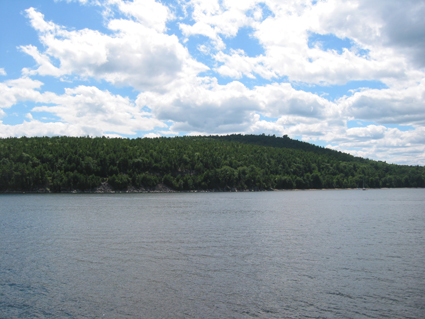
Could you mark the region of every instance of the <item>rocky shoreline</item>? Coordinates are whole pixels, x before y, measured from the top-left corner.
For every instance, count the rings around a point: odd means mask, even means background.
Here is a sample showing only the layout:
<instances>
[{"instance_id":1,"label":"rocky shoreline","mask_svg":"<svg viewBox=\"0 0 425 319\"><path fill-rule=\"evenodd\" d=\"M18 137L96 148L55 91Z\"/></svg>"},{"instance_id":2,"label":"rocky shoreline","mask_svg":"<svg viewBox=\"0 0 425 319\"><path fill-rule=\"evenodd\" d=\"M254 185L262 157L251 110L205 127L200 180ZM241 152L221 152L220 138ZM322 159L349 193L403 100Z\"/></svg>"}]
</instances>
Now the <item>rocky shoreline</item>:
<instances>
[{"instance_id":1,"label":"rocky shoreline","mask_svg":"<svg viewBox=\"0 0 425 319\"><path fill-rule=\"evenodd\" d=\"M126 190L115 190L106 182L105 182L95 189L82 191L80 190L63 190L60 192L53 192L48 188L41 188L29 191L20 191L16 190L12 191L7 190L0 193L1 194L51 194L55 193L72 194L112 194L135 193L199 193L222 192L251 192L274 191L309 191L332 190L356 190L359 188L333 188L311 189L261 189L255 188L251 189L223 188L200 190L175 190L163 184L159 184L151 188L141 188L137 189L133 187L130 187ZM387 188L373 188L376 189L389 189Z\"/></svg>"}]
</instances>

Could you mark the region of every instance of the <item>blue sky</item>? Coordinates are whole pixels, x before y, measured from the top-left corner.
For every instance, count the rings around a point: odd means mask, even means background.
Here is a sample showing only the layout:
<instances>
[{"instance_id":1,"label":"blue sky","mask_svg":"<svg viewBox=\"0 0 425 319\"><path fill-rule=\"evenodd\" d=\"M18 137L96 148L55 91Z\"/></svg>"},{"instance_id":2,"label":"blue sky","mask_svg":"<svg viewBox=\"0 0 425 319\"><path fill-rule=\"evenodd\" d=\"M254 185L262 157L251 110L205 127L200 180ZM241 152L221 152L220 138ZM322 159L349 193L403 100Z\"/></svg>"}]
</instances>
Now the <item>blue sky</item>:
<instances>
[{"instance_id":1,"label":"blue sky","mask_svg":"<svg viewBox=\"0 0 425 319\"><path fill-rule=\"evenodd\" d=\"M22 0L0 2L0 137L19 136L97 136L146 137L209 134L267 134L284 135L367 158L408 165L425 164L425 23L425 1L366 0L348 1L341 0L284 2L276 0L213 1L204 0L157 1L153 0Z\"/></svg>"}]
</instances>

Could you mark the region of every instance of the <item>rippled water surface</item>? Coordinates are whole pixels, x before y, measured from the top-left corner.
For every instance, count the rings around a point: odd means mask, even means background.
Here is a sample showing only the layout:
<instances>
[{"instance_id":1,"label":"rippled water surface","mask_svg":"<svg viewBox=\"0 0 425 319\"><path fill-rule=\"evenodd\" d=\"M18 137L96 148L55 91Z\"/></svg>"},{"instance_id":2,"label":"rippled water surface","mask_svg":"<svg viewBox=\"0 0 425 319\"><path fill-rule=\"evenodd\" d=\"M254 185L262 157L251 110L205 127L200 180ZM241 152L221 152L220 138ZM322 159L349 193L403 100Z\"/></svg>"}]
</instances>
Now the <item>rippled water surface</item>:
<instances>
[{"instance_id":1,"label":"rippled water surface","mask_svg":"<svg viewBox=\"0 0 425 319\"><path fill-rule=\"evenodd\" d=\"M0 318L315 318L425 318L425 189L403 189L399 190L360 190L239 193L122 194L4 195L0 195Z\"/></svg>"}]
</instances>

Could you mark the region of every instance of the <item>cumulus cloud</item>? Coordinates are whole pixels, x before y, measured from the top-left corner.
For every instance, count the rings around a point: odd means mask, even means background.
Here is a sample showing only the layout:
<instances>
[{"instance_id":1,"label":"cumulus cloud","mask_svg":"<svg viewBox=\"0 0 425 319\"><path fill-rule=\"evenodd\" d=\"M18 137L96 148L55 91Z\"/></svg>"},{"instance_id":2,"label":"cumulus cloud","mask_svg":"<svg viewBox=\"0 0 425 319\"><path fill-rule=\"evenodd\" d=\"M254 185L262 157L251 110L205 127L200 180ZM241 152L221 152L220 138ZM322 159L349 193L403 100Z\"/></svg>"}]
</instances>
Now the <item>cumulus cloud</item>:
<instances>
[{"instance_id":1,"label":"cumulus cloud","mask_svg":"<svg viewBox=\"0 0 425 319\"><path fill-rule=\"evenodd\" d=\"M425 9L424 1L417 1L412 5L397 1L348 1L335 0L314 2L310 1L284 2L272 0L265 1L255 0L243 2L229 1L191 1L193 24L180 24L180 28L185 36L202 35L208 37L219 52L213 55L218 64L217 72L223 76L240 79L244 76L252 78L258 75L266 79L282 77L287 77L292 81L298 81L323 85L341 85L351 81L370 80L377 80L387 83L394 79L406 78L410 62L421 65L424 61L423 54L425 42L422 13ZM246 56L242 51L221 52L225 47L223 39L236 36L241 27L250 27L264 49L266 54L254 58ZM319 45L311 47L308 39L313 32L322 35L331 35L351 42L351 46L344 49L340 52L330 49L325 50ZM264 7L272 13L263 19Z\"/></svg>"},{"instance_id":2,"label":"cumulus cloud","mask_svg":"<svg viewBox=\"0 0 425 319\"><path fill-rule=\"evenodd\" d=\"M294 115L285 115L280 117L276 120L272 121L269 119L263 120L259 114L256 114L255 120L247 131L247 133L254 134L260 134L264 133L269 134L274 134L280 136L287 135L293 138L299 138L300 135L304 141L313 142L319 139L323 140L331 131L334 132L341 129L344 123L338 123L325 121L312 118L307 118Z\"/></svg>"},{"instance_id":3,"label":"cumulus cloud","mask_svg":"<svg viewBox=\"0 0 425 319\"><path fill-rule=\"evenodd\" d=\"M235 81L225 85L219 85L215 79L197 79L197 84L190 81L178 86L173 90L166 93L146 92L139 94L137 101L139 107L148 106L156 118L162 120L170 120L174 122L172 129L178 131L205 133L219 133L256 132L261 128L281 133L286 130L295 134L299 132L302 125L309 125L313 135L324 135L322 122L326 121L327 125L344 125L343 121L335 119L340 111L339 107L335 104L314 94L294 89L289 83L275 84L249 89L240 82ZM260 119L260 115L276 119L275 123L266 125L265 121ZM298 129L288 129L296 125Z\"/></svg>"},{"instance_id":4,"label":"cumulus cloud","mask_svg":"<svg viewBox=\"0 0 425 319\"><path fill-rule=\"evenodd\" d=\"M111 0L110 3L116 3L120 11L128 16L133 17L141 24L146 27L153 29L159 32L163 32L166 31L166 22L173 17L169 9L165 6L159 3L154 0L134 0L133 2L127 1L117 1Z\"/></svg>"},{"instance_id":5,"label":"cumulus cloud","mask_svg":"<svg viewBox=\"0 0 425 319\"><path fill-rule=\"evenodd\" d=\"M266 116L273 117L278 117L284 115L292 115L301 116L307 118L315 118L321 120L338 115L336 106L331 102L314 94L300 90L296 90L288 83L282 83L256 87L255 89L256 97L260 102L262 106L262 110Z\"/></svg>"},{"instance_id":6,"label":"cumulus cloud","mask_svg":"<svg viewBox=\"0 0 425 319\"><path fill-rule=\"evenodd\" d=\"M383 124L425 125L425 78L420 83L415 86L400 88L393 88L377 90L378 89L368 89L357 92L351 97L342 99L339 103L346 108L347 115L353 118L377 122Z\"/></svg>"},{"instance_id":7,"label":"cumulus cloud","mask_svg":"<svg viewBox=\"0 0 425 319\"><path fill-rule=\"evenodd\" d=\"M6 116L2 108L7 109L20 102L29 101L37 103L26 116L28 120L16 127L3 125L3 136L9 132L14 136L25 135L88 135L99 136L107 132L113 132L128 135L134 135L139 131L149 131L158 128L168 128L165 123L152 117L150 113L141 110L128 98L112 94L107 91L103 91L95 87L79 86L75 88L66 88L64 94L58 95L52 92L39 92L44 83L25 77L20 79L10 80L0 84L0 118ZM59 123L44 123L32 118L39 112L47 112L59 118Z\"/></svg>"},{"instance_id":8,"label":"cumulus cloud","mask_svg":"<svg viewBox=\"0 0 425 319\"><path fill-rule=\"evenodd\" d=\"M0 122L0 137L7 138L5 137L36 136L54 136L61 135L72 136L76 136L91 135L86 132L80 127L66 123L55 122L49 123L45 123L35 120L31 120L29 121L25 121L21 124L13 125L6 125Z\"/></svg>"},{"instance_id":9,"label":"cumulus cloud","mask_svg":"<svg viewBox=\"0 0 425 319\"><path fill-rule=\"evenodd\" d=\"M4 75L3 76L7 75L6 71L2 68L0 68L0 75Z\"/></svg>"},{"instance_id":10,"label":"cumulus cloud","mask_svg":"<svg viewBox=\"0 0 425 319\"><path fill-rule=\"evenodd\" d=\"M17 103L21 101L33 101L37 99L41 96L39 90L43 84L42 82L28 78L28 77L12 80L8 80L0 84L0 108L9 108Z\"/></svg>"},{"instance_id":11,"label":"cumulus cloud","mask_svg":"<svg viewBox=\"0 0 425 319\"><path fill-rule=\"evenodd\" d=\"M220 50L226 48L222 38L233 37L237 35L238 31L241 27L252 25L256 22L255 18L246 15L247 10L257 10L256 18L261 18L261 14L256 7L256 0L234 1L221 1L215 0L211 1L199 0L191 0L187 5L193 7L192 19L196 22L192 25L181 23L180 28L183 34L187 37L195 35L202 35L211 39L215 47Z\"/></svg>"},{"instance_id":12,"label":"cumulus cloud","mask_svg":"<svg viewBox=\"0 0 425 319\"><path fill-rule=\"evenodd\" d=\"M39 66L36 70L24 70L29 74L51 75L55 76L68 75L74 75L84 79L92 77L105 80L115 85L124 86L131 86L139 90L150 89L160 89L179 78L189 75L195 75L209 68L191 58L186 48L180 44L177 36L164 34L135 21L118 19L109 21L108 28L113 31L114 35L106 35L97 31L86 29L75 31L68 31L50 22L44 21L44 16L33 8L29 8L27 13L32 25L40 33L40 40L47 49L44 53L40 53L36 47L30 45L21 47L22 51L32 56L37 62ZM52 58L59 61L59 66L54 66L51 61ZM124 2L124 8L129 10ZM137 3L138 8L143 4Z\"/></svg>"},{"instance_id":13,"label":"cumulus cloud","mask_svg":"<svg viewBox=\"0 0 425 319\"><path fill-rule=\"evenodd\" d=\"M49 56L45 54L40 53L36 47L32 45L21 46L21 51L29 55L37 62L38 66L37 70L31 70L27 68L22 69L22 73L25 75L36 75L34 74L45 75L60 76L66 73L57 67L54 66L51 61Z\"/></svg>"},{"instance_id":14,"label":"cumulus cloud","mask_svg":"<svg viewBox=\"0 0 425 319\"><path fill-rule=\"evenodd\" d=\"M147 133L149 134L145 134L144 137L145 138L157 138L162 136L161 134L157 133Z\"/></svg>"},{"instance_id":15,"label":"cumulus cloud","mask_svg":"<svg viewBox=\"0 0 425 319\"><path fill-rule=\"evenodd\" d=\"M378 139L382 139L386 130L386 127L382 126L370 125L366 127L359 127L351 128L347 130L347 136L350 137L356 137L356 138L370 141L371 139L375 140Z\"/></svg>"},{"instance_id":16,"label":"cumulus cloud","mask_svg":"<svg viewBox=\"0 0 425 319\"><path fill-rule=\"evenodd\" d=\"M53 104L53 106L38 106L33 108L31 112L48 112L58 117L64 122L78 127L87 134L94 135L101 135L105 132L112 132L129 135L134 135L138 131L150 131L157 127L167 127L167 125L160 121L152 118L150 114L139 109L127 98L112 94L107 91L102 91L95 87L79 86L73 89L66 89L63 95L58 95L51 93L45 93L38 102Z\"/></svg>"},{"instance_id":17,"label":"cumulus cloud","mask_svg":"<svg viewBox=\"0 0 425 319\"><path fill-rule=\"evenodd\" d=\"M361 0L359 6L364 12L368 11L374 16L375 21L379 21L379 37L375 38L384 46L392 48L406 55L411 62L415 65L421 67L425 67L425 58L423 54L425 47L425 22L423 18L425 14L425 0L408 0L404 1L390 0L384 0L372 1ZM368 43L372 45L375 43Z\"/></svg>"},{"instance_id":18,"label":"cumulus cloud","mask_svg":"<svg viewBox=\"0 0 425 319\"><path fill-rule=\"evenodd\" d=\"M389 128L378 125L369 125L366 127L348 129L346 134L341 134L333 138L332 143L338 143L330 147L337 150L348 152L356 156L386 161L391 163L410 164L420 164L424 163L425 157L425 129L422 127L407 131L401 131L396 128Z\"/></svg>"},{"instance_id":19,"label":"cumulus cloud","mask_svg":"<svg viewBox=\"0 0 425 319\"><path fill-rule=\"evenodd\" d=\"M238 49L240 50L231 50L231 54L226 54L222 52L218 52L218 53L214 55L214 59L222 64L214 70L222 76L229 77L235 79L240 79L245 76L252 79L256 78L255 74L256 74L268 80L279 77L278 75L273 69L269 68L264 65L267 61L267 58L264 56L250 57L246 56L245 51Z\"/></svg>"},{"instance_id":20,"label":"cumulus cloud","mask_svg":"<svg viewBox=\"0 0 425 319\"><path fill-rule=\"evenodd\" d=\"M151 92L141 93L137 99L137 103L140 107L147 106L151 109L156 118L162 120L170 120L174 122L172 129L177 131L218 132L226 132L243 131L251 120L251 116L252 112L259 109L259 103L251 97L251 92L241 82L233 82L226 85L218 85L215 80L196 79L197 83L187 82L178 86L175 90L162 94Z\"/></svg>"}]
</instances>

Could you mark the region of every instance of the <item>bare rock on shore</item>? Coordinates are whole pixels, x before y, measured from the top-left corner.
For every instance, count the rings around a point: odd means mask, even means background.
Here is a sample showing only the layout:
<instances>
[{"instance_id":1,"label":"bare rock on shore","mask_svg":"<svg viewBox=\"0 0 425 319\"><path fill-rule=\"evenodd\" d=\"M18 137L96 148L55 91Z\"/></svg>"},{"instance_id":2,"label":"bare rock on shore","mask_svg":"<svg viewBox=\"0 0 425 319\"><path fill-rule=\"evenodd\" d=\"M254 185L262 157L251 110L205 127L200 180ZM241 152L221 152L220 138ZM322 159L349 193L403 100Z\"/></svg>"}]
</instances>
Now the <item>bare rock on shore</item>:
<instances>
[{"instance_id":1,"label":"bare rock on shore","mask_svg":"<svg viewBox=\"0 0 425 319\"><path fill-rule=\"evenodd\" d=\"M115 192L110 185L106 182L102 182L100 186L95 189L94 193L115 193Z\"/></svg>"},{"instance_id":2,"label":"bare rock on shore","mask_svg":"<svg viewBox=\"0 0 425 319\"><path fill-rule=\"evenodd\" d=\"M156 186L154 191L159 192L165 192L169 193L171 192L175 192L175 190L171 189L171 188L164 184L161 183Z\"/></svg>"}]
</instances>

